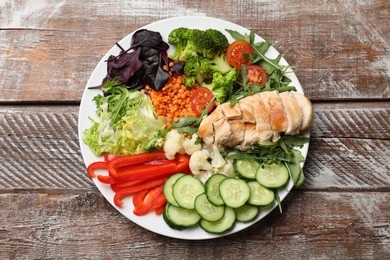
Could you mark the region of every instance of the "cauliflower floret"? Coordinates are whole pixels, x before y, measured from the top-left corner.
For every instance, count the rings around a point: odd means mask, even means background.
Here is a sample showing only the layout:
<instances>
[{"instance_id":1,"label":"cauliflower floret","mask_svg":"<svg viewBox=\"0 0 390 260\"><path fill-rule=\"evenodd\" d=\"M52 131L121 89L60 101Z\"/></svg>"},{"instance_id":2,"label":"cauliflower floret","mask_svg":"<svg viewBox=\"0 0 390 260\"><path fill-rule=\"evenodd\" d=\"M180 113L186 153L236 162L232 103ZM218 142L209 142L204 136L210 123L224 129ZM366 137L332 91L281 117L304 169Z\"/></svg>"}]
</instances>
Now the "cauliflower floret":
<instances>
[{"instance_id":1,"label":"cauliflower floret","mask_svg":"<svg viewBox=\"0 0 390 260\"><path fill-rule=\"evenodd\" d=\"M184 136L177 131L178 130L172 129L174 130L169 131L166 135L164 144L163 149L167 158L167 159L171 160L175 159L175 154L177 153L181 153L183 149Z\"/></svg>"},{"instance_id":2,"label":"cauliflower floret","mask_svg":"<svg viewBox=\"0 0 390 260\"><path fill-rule=\"evenodd\" d=\"M200 151L202 149L202 145L200 144L195 144L196 140L197 140L198 136L197 134L193 134L191 139L186 138L183 143L183 146L186 154L191 155L197 151Z\"/></svg>"},{"instance_id":3,"label":"cauliflower floret","mask_svg":"<svg viewBox=\"0 0 390 260\"><path fill-rule=\"evenodd\" d=\"M222 156L217 146L213 144L212 151L210 154L210 158L212 159L211 163L214 168L219 168L223 167L226 163L225 159Z\"/></svg>"},{"instance_id":4,"label":"cauliflower floret","mask_svg":"<svg viewBox=\"0 0 390 260\"><path fill-rule=\"evenodd\" d=\"M198 175L202 174L206 172L211 172L213 171L213 167L208 161L209 156L209 152L206 150L201 150L193 153L190 158L189 166L191 171L194 175Z\"/></svg>"},{"instance_id":5,"label":"cauliflower floret","mask_svg":"<svg viewBox=\"0 0 390 260\"><path fill-rule=\"evenodd\" d=\"M220 173L221 173L227 176L228 177L235 177L234 169L233 168L233 164L232 160L227 160L227 162L223 167L218 169L217 172Z\"/></svg>"},{"instance_id":6,"label":"cauliflower floret","mask_svg":"<svg viewBox=\"0 0 390 260\"><path fill-rule=\"evenodd\" d=\"M200 180L201 182L206 183L206 181L215 173L209 172L205 172L199 175L196 175L196 178Z\"/></svg>"}]
</instances>

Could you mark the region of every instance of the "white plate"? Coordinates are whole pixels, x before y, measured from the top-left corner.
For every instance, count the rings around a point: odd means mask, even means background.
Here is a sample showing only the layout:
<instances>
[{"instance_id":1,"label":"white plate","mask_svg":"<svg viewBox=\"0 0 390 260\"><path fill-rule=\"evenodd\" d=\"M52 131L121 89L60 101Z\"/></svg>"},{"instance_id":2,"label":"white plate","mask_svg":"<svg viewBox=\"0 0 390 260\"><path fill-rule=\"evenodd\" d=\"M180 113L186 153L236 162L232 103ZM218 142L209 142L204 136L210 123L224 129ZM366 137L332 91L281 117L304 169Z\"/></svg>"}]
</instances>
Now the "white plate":
<instances>
[{"instance_id":1,"label":"white plate","mask_svg":"<svg viewBox=\"0 0 390 260\"><path fill-rule=\"evenodd\" d=\"M113 202L114 193L111 189L109 185L103 184L94 179L94 182L99 190L107 200L111 203L113 207L130 220L144 228L156 233L166 236L181 239L193 240L210 239L228 235L242 230L249 227L263 218L267 215L277 206L276 201L272 206L262 209L258 217L253 221L249 223L236 223L233 229L228 232L221 235L211 234L206 232L199 227L195 227L187 230L180 231L172 229L166 224L161 216L157 216L153 213L140 217L133 214L134 207L130 198L125 198L123 207L117 207ZM82 141L84 130L90 127L92 124L89 117L97 119L95 103L93 101L93 97L101 92L101 90L92 90L87 88L101 84L102 80L106 75L107 71L107 65L105 61L111 55L118 55L120 50L115 44L101 60L100 60L88 81L82 97L79 114L78 130L81 152L86 166L95 161L103 160L103 157L96 157L89 148ZM224 32L230 41L233 41L230 35L226 33L225 29L235 30L241 33L249 33L248 29L227 21L209 17L186 16L162 20L145 26L143 28L161 33L163 40L167 42L167 38L169 34L174 28L183 27L203 29L214 28ZM292 72L287 75L292 81L291 85L295 86L298 92L303 93L302 88L295 74ZM286 187L279 191L279 196L282 201L294 185L291 180ZM126 49L130 44L133 32L118 42ZM279 53L275 48L271 47L266 54L270 58L276 57ZM300 150L306 159L308 149L308 143ZM279 64L289 65L283 57ZM260 36L256 35L256 41L264 41ZM309 137L309 131L303 133ZM168 51L172 51L172 46Z\"/></svg>"}]
</instances>

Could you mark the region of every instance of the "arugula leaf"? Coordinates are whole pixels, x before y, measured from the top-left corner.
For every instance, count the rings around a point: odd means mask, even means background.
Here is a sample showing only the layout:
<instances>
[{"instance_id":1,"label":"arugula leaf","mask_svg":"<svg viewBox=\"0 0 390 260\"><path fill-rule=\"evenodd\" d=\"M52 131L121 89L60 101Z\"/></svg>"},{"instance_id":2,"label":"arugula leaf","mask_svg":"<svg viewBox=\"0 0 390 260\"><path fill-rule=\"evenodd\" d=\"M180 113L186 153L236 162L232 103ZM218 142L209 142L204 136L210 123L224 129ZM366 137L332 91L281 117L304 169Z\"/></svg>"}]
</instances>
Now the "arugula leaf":
<instances>
[{"instance_id":1,"label":"arugula leaf","mask_svg":"<svg viewBox=\"0 0 390 260\"><path fill-rule=\"evenodd\" d=\"M244 40L248 42L250 42L249 37L250 36L246 34L244 35L236 31L228 29L224 29L236 40Z\"/></svg>"},{"instance_id":2,"label":"arugula leaf","mask_svg":"<svg viewBox=\"0 0 390 260\"><path fill-rule=\"evenodd\" d=\"M204 116L206 116L215 99L215 97L209 101L206 106L204 110L202 110L201 114L199 117L193 116L189 116L181 117L177 122L173 122L170 127L169 129L175 128L173 129L175 129L179 132L187 133L191 135L198 132L198 128Z\"/></svg>"},{"instance_id":3,"label":"arugula leaf","mask_svg":"<svg viewBox=\"0 0 390 260\"><path fill-rule=\"evenodd\" d=\"M279 195L277 191L274 191L275 197L276 200L278 205L279 211L282 215L283 212L281 202Z\"/></svg>"},{"instance_id":4,"label":"arugula leaf","mask_svg":"<svg viewBox=\"0 0 390 260\"><path fill-rule=\"evenodd\" d=\"M241 70L241 88L239 89L234 93L230 96L229 102L231 106L235 105L239 100L243 98L254 94L260 92L261 88L258 84L254 84L248 85L247 70L245 65L242 65Z\"/></svg>"},{"instance_id":5,"label":"arugula leaf","mask_svg":"<svg viewBox=\"0 0 390 260\"><path fill-rule=\"evenodd\" d=\"M301 153L293 147L302 147L303 144L308 142L309 138L302 136L298 135L294 136L286 136L288 135L282 137L278 140L274 142L269 141L258 145L247 151L243 152L235 149L227 150L224 154L230 159L246 159L253 158L258 160L262 164L274 164L289 163L296 164L296 163L300 157L296 153Z\"/></svg>"}]
</instances>

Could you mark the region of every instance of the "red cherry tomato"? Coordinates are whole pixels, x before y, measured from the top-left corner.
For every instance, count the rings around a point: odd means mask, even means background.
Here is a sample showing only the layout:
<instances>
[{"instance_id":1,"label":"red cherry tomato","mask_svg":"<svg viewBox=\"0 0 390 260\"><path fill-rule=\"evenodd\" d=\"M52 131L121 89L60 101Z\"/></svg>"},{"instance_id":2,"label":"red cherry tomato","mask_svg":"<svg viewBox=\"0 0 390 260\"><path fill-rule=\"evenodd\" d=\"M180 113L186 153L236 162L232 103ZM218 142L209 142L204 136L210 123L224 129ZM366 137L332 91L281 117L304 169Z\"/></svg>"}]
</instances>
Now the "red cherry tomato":
<instances>
[{"instance_id":1,"label":"red cherry tomato","mask_svg":"<svg viewBox=\"0 0 390 260\"><path fill-rule=\"evenodd\" d=\"M200 116L202 112L206 107L209 102L214 98L214 96L211 90L205 87L198 87L194 92L191 97L191 105L193 112L197 115L195 116ZM211 106L210 107L208 112L210 113L214 107L215 106L215 102L213 101Z\"/></svg>"},{"instance_id":2,"label":"red cherry tomato","mask_svg":"<svg viewBox=\"0 0 390 260\"><path fill-rule=\"evenodd\" d=\"M244 57L243 53L245 53L249 55L254 51L250 44L244 40L236 40L228 46L226 53L226 57L228 62L231 66L236 68L241 71L241 65L245 63L245 65L249 63L249 60Z\"/></svg>"},{"instance_id":3,"label":"red cherry tomato","mask_svg":"<svg viewBox=\"0 0 390 260\"><path fill-rule=\"evenodd\" d=\"M257 65L248 65L246 66L247 72L247 76L249 85L250 84L257 84L260 86L264 85L267 81L268 79L268 75L267 73L261 66Z\"/></svg>"}]
</instances>

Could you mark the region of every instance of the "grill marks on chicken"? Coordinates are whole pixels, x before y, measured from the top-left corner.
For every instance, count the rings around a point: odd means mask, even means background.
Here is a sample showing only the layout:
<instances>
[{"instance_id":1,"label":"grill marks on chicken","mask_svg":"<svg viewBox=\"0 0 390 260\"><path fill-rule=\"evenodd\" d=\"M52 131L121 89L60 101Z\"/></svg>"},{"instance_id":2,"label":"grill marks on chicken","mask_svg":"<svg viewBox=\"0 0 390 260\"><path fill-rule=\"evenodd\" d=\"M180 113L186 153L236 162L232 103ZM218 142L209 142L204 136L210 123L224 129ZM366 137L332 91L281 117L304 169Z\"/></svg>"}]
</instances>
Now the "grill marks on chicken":
<instances>
[{"instance_id":1,"label":"grill marks on chicken","mask_svg":"<svg viewBox=\"0 0 390 260\"><path fill-rule=\"evenodd\" d=\"M296 92L287 92L279 93L276 91L267 91L243 98L236 105L230 106L227 102L220 105L209 115L204 118L201 123L199 128L198 135L202 138L206 145L210 145L215 144L220 146L235 147L241 150L248 150L253 144L271 140L275 140L283 133L287 135L294 135L308 128L312 122L314 113L312 104L309 99L303 95Z\"/></svg>"}]
</instances>

